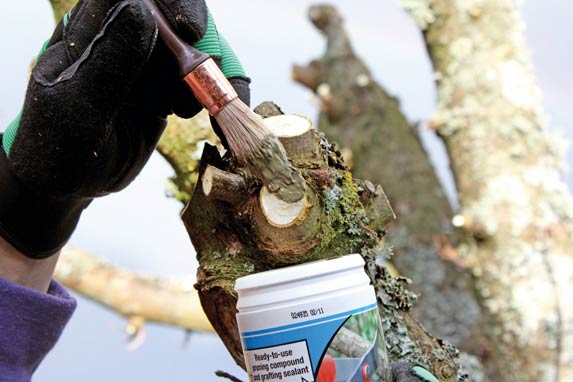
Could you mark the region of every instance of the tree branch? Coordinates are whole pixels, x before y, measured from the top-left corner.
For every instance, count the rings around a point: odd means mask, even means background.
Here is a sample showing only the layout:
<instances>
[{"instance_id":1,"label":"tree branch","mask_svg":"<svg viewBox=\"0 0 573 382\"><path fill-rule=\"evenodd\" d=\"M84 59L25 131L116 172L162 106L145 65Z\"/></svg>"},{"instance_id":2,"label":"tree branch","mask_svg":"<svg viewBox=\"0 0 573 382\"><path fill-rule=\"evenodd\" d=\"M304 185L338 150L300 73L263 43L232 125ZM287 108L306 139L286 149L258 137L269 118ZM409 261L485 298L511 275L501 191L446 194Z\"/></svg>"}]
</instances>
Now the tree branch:
<instances>
[{"instance_id":1,"label":"tree branch","mask_svg":"<svg viewBox=\"0 0 573 382\"><path fill-rule=\"evenodd\" d=\"M204 172L202 179L202 188L206 196L236 205L243 201L248 188L246 179L243 177L237 174L230 173L209 165Z\"/></svg>"},{"instance_id":2,"label":"tree branch","mask_svg":"<svg viewBox=\"0 0 573 382\"><path fill-rule=\"evenodd\" d=\"M168 195L178 200L184 205L189 202L192 193L197 181L199 162L204 144L207 143L216 146L221 150L223 149L219 139L212 129L208 113L204 110L200 113L191 119L185 120L174 115L168 116L168 125L161 138L158 145L157 150L170 164L175 172L175 176L169 180L168 189Z\"/></svg>"},{"instance_id":3,"label":"tree branch","mask_svg":"<svg viewBox=\"0 0 573 382\"><path fill-rule=\"evenodd\" d=\"M330 345L332 348L348 357L352 357L357 358L361 357L369 351L371 345L362 337L356 333L346 328L343 327L338 330Z\"/></svg>"},{"instance_id":4,"label":"tree branch","mask_svg":"<svg viewBox=\"0 0 573 382\"><path fill-rule=\"evenodd\" d=\"M141 275L117 268L95 256L70 247L64 247L55 274L56 279L69 288L91 299L129 319L136 317L145 321L167 324L190 330L211 332L213 330L202 309L192 281L177 280Z\"/></svg>"},{"instance_id":5,"label":"tree branch","mask_svg":"<svg viewBox=\"0 0 573 382\"><path fill-rule=\"evenodd\" d=\"M573 251L573 204L569 193L559 174L562 162L556 141L545 132L540 96L523 33L523 24L515 2L511 0L460 1L446 0L413 1L407 0L405 4L422 30L434 69L438 91L438 106L432 123L446 144L459 193L465 239L458 248L459 256L472 272L485 316L482 331L488 334L490 351L480 354L487 364L490 381L567 381L573 379L573 312L570 301L573 290L573 270L570 264Z\"/></svg>"},{"instance_id":6,"label":"tree branch","mask_svg":"<svg viewBox=\"0 0 573 382\"><path fill-rule=\"evenodd\" d=\"M474 297L469 274L455 264L441 258L434 244L433 237L444 236L455 242L456 238L451 222L452 212L448 201L416 132L410 125L401 111L398 100L387 93L374 79L365 63L354 54L341 17L333 6L319 5L309 8L309 19L326 38L327 47L323 55L305 66L294 66L293 78L316 93L321 101L321 108L318 129L341 145L345 158L350 158L352 171L358 177L382 184L398 218L388 228L387 240L394 248L396 255L392 260L401 273L413 281L413 290L420 295L413 309L413 314L432 334L445 339L458 346L470 338L475 339L476 335L472 335L472 327L478 324L480 317L479 305ZM363 184L364 194L375 193L368 185Z\"/></svg>"},{"instance_id":7,"label":"tree branch","mask_svg":"<svg viewBox=\"0 0 573 382\"><path fill-rule=\"evenodd\" d=\"M409 360L426 364L444 382L456 380L457 366L454 361L455 348L445 345L429 335L408 313L414 298L385 268L375 264L387 251L381 239L384 233L383 228L394 215L381 188L355 181L337 150L311 128L295 128L301 125L300 117L281 115L268 123L287 127L275 130L281 140L299 139L299 145L310 146L305 148L287 144L287 153L295 166L304 176L307 186L305 211L287 224L276 224L275 219L269 219L269 211L283 210L272 203L266 203L264 190L252 189L245 197L246 203L232 205L206 197L200 181L183 215L183 219L197 253L200 265L197 278L200 298L207 315L231 354L241 366L244 362L235 315L237 296L233 286L237 277L288 265L353 253L362 253L368 265L368 273L377 292L380 315L385 326L391 360ZM201 161L200 178L210 165L228 172L239 172L234 163L220 157L216 149L207 145ZM304 119L304 126L308 126L308 120Z\"/></svg>"}]
</instances>

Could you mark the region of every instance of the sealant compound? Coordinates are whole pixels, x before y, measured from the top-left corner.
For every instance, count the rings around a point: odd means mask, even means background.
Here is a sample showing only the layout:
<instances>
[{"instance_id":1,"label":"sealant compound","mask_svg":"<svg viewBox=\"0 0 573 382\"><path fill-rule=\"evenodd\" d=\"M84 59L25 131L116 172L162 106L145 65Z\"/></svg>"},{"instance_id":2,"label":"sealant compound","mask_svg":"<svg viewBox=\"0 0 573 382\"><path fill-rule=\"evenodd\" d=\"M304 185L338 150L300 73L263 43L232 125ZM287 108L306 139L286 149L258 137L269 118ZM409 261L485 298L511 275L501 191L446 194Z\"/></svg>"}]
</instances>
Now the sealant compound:
<instances>
[{"instance_id":1,"label":"sealant compound","mask_svg":"<svg viewBox=\"0 0 573 382\"><path fill-rule=\"evenodd\" d=\"M313 262L250 275L237 279L235 288L238 292L237 319L250 382L358 382L391 381L386 350L374 290L364 270L364 261L360 255L355 254L337 258Z\"/></svg>"}]
</instances>

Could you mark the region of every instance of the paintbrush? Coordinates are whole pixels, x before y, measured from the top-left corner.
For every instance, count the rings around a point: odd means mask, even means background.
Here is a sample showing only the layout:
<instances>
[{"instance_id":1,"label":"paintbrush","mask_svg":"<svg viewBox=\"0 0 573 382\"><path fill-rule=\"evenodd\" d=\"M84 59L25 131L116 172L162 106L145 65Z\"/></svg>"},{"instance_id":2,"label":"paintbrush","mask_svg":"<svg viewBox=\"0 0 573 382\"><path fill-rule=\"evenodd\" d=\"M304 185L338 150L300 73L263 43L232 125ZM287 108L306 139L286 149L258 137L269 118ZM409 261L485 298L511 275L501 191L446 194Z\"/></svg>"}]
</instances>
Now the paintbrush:
<instances>
[{"instance_id":1,"label":"paintbrush","mask_svg":"<svg viewBox=\"0 0 573 382\"><path fill-rule=\"evenodd\" d=\"M217 121L228 143L230 150L237 161L249 170L254 177L261 180L268 190L287 203L293 203L300 200L304 195L304 181L298 171L292 166L280 141L265 126L262 118L247 107L239 98L236 92L212 58L207 54L199 51L181 39L175 32L153 0L143 0L155 18L160 36L165 44L177 59L181 75L197 99Z\"/></svg>"}]
</instances>

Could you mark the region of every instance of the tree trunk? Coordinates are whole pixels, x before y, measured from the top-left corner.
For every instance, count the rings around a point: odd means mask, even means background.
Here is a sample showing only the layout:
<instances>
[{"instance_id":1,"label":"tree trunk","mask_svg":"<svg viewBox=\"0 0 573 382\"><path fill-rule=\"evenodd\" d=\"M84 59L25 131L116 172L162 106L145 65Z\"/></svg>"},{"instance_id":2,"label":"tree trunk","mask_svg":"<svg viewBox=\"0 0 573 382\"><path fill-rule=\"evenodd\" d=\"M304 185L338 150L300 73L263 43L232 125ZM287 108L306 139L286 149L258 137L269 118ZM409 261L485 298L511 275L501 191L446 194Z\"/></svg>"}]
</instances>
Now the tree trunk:
<instances>
[{"instance_id":1,"label":"tree trunk","mask_svg":"<svg viewBox=\"0 0 573 382\"><path fill-rule=\"evenodd\" d=\"M183 219L197 253L199 264L197 287L205 312L237 363L244 364L235 316L236 293L233 288L236 277L283 266L352 253L362 253L367 263L366 269L376 288L391 361L414 360L427 365L443 381L454 381L457 377L457 368L454 361L456 350L432 338L408 313L414 299L412 294L403 288L403 279L394 279L383 266L375 264L390 251L382 242L383 228L394 216L381 188L367 182L355 181L339 153L319 134L315 132L307 119L296 116L271 116L264 121L278 135L294 165L302 174L306 182L304 203L291 209L276 204L254 179L246 179L241 200L217 197L211 193L207 196L203 186L231 179L237 185L236 176L243 173L228 156L221 158L217 150L206 145L199 171L200 180L183 215ZM204 180L205 172L211 166L228 175Z\"/></svg>"},{"instance_id":2,"label":"tree trunk","mask_svg":"<svg viewBox=\"0 0 573 382\"><path fill-rule=\"evenodd\" d=\"M313 90L322 101L318 128L330 139L340 143L342 152L350 157L352 171L357 177L369 179L376 183L382 183L398 219L389 226L387 240L394 247L396 255L392 260L402 274L413 280L413 290L420 295L412 313L432 334L445 339L459 346L471 336L475 339L475 331L471 330L480 320L480 308L472 290L470 276L460 266L445 260L450 240L456 241L457 236L451 223L452 217L451 208L415 129L410 126L400 110L398 100L390 96L372 77L368 68L354 53L343 24L342 18L332 6L322 5L310 7L309 18L326 39L327 49L322 57L305 66L294 65L293 79Z\"/></svg>"},{"instance_id":3,"label":"tree trunk","mask_svg":"<svg viewBox=\"0 0 573 382\"><path fill-rule=\"evenodd\" d=\"M483 320L489 351L482 355L492 381L568 381L573 380L573 325L571 303L573 260L573 209L569 193L559 174L562 164L555 140L550 138L545 131L539 90L534 77L523 34L523 25L513 0L456 1L446 0L404 2L422 29L434 68L438 92L438 107L432 123L446 144L459 193L465 238L458 248L460 258L472 272L485 316Z\"/></svg>"}]
</instances>

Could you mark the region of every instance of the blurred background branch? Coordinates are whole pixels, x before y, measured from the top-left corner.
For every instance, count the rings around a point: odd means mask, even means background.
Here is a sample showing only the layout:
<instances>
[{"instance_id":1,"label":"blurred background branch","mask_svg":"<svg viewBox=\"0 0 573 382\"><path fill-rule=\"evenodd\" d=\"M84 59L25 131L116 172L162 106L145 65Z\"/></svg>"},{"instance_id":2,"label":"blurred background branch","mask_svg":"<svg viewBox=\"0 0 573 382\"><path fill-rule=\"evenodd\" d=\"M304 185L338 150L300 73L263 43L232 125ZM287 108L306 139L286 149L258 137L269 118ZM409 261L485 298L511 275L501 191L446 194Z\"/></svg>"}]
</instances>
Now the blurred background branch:
<instances>
[{"instance_id":1,"label":"blurred background branch","mask_svg":"<svg viewBox=\"0 0 573 382\"><path fill-rule=\"evenodd\" d=\"M91 299L129 319L137 318L142 322L152 322L176 326L191 331L202 331L213 332L213 328L207 319L200 304L198 294L194 287L195 277L186 280L162 278L142 274L121 269L103 260L98 256L86 253L67 245L63 250L55 272L56 279L69 288Z\"/></svg>"},{"instance_id":2,"label":"blurred background branch","mask_svg":"<svg viewBox=\"0 0 573 382\"><path fill-rule=\"evenodd\" d=\"M532 67L530 54L524 38L524 25L515 2L510 0L495 0L459 2L449 0L405 1L406 6L422 30L434 69L438 93L438 105L431 124L446 144L459 195L461 220L464 237L458 248L459 256L468 265L484 312L480 332L488 335L487 351L483 348L477 352L485 362L490 379L497 381L536 381L571 380L573 371L571 331L573 318L567 296L572 296L573 205L570 193L560 174L563 167L563 158L559 143L546 130L539 89Z\"/></svg>"},{"instance_id":3,"label":"blurred background branch","mask_svg":"<svg viewBox=\"0 0 573 382\"><path fill-rule=\"evenodd\" d=\"M480 313L467 272L439 255L434 238L441 237L448 242L457 242L457 235L451 222L453 213L445 193L435 173L429 158L420 141L417 129L409 124L400 108L399 100L392 96L373 78L367 65L355 54L343 22L343 18L333 6L317 5L309 9L309 19L326 39L326 49L322 57L304 65L293 65L293 79L315 92L320 103L320 110L318 130L325 132L326 136L339 144L356 177L382 185L397 216L388 228L387 241L393 246L395 255L391 260L401 273L413 280L415 292L421 296L413 309L413 314L429 332L458 346L471 335L470 328L479 321Z\"/></svg>"}]
</instances>

